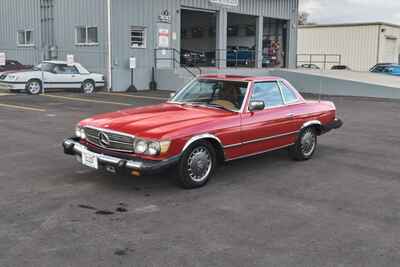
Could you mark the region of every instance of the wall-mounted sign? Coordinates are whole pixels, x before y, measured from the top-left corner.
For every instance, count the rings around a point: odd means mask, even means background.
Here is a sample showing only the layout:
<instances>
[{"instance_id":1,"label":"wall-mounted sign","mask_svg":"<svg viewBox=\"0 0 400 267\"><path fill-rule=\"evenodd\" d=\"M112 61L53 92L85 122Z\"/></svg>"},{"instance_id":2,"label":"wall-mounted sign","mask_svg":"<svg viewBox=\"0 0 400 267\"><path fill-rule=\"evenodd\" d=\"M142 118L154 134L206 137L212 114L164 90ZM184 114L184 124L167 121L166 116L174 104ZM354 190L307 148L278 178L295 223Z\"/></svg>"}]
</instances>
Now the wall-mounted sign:
<instances>
[{"instance_id":1,"label":"wall-mounted sign","mask_svg":"<svg viewBox=\"0 0 400 267\"><path fill-rule=\"evenodd\" d=\"M168 10L164 10L159 16L159 20L160 22L169 23L171 22L171 17Z\"/></svg>"},{"instance_id":2,"label":"wall-mounted sign","mask_svg":"<svg viewBox=\"0 0 400 267\"><path fill-rule=\"evenodd\" d=\"M209 0L210 3L213 4L226 6L233 7L238 7L239 5L239 0Z\"/></svg>"},{"instance_id":3,"label":"wall-mounted sign","mask_svg":"<svg viewBox=\"0 0 400 267\"><path fill-rule=\"evenodd\" d=\"M134 57L130 57L129 61L129 65L130 69L136 69L136 58Z\"/></svg>"},{"instance_id":4,"label":"wall-mounted sign","mask_svg":"<svg viewBox=\"0 0 400 267\"><path fill-rule=\"evenodd\" d=\"M68 54L67 57L67 64L68 66L72 66L74 63L74 55L70 54Z\"/></svg>"},{"instance_id":5,"label":"wall-mounted sign","mask_svg":"<svg viewBox=\"0 0 400 267\"><path fill-rule=\"evenodd\" d=\"M169 47L170 33L169 29L159 29L158 40L158 47L166 48Z\"/></svg>"},{"instance_id":6,"label":"wall-mounted sign","mask_svg":"<svg viewBox=\"0 0 400 267\"><path fill-rule=\"evenodd\" d=\"M6 54L4 53L0 53L0 66L5 66L6 64Z\"/></svg>"}]
</instances>

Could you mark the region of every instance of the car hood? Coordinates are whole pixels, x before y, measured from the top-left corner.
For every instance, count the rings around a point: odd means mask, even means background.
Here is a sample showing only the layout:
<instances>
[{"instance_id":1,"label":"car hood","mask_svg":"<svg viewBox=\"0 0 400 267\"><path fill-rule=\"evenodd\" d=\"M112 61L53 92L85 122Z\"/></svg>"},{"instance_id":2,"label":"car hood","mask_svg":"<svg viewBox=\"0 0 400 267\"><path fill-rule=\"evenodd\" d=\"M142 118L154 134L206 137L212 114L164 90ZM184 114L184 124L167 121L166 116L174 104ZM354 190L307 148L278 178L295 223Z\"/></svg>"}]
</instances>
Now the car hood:
<instances>
[{"instance_id":1,"label":"car hood","mask_svg":"<svg viewBox=\"0 0 400 267\"><path fill-rule=\"evenodd\" d=\"M22 74L26 75L26 74L30 75L28 74L34 74L38 72L39 71L35 71L31 69L20 69L22 70L18 70L6 71L1 74L11 75L15 75Z\"/></svg>"},{"instance_id":2,"label":"car hood","mask_svg":"<svg viewBox=\"0 0 400 267\"><path fill-rule=\"evenodd\" d=\"M227 116L231 116L236 113L217 109L165 103L165 104L121 110L116 112L97 115L82 121L80 125L85 126L89 126L111 130L130 134L144 138L156 139L171 138L178 136L192 127L196 127L209 122L214 122L218 118Z\"/></svg>"}]
</instances>

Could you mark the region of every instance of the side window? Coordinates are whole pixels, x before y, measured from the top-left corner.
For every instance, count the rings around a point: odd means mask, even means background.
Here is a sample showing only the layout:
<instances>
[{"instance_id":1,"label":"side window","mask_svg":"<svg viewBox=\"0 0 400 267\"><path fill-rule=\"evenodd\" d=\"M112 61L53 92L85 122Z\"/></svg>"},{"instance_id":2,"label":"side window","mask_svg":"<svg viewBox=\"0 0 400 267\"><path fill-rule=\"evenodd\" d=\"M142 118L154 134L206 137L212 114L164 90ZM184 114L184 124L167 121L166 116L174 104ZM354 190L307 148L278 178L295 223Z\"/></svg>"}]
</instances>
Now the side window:
<instances>
[{"instance_id":1,"label":"side window","mask_svg":"<svg viewBox=\"0 0 400 267\"><path fill-rule=\"evenodd\" d=\"M54 72L57 74L78 74L78 70L74 66L62 65L56 65L54 69Z\"/></svg>"},{"instance_id":2,"label":"side window","mask_svg":"<svg viewBox=\"0 0 400 267\"><path fill-rule=\"evenodd\" d=\"M261 83L256 83L253 90L252 100L255 100L264 101L266 107L274 107L284 105L284 104L280 90L278 84L275 82L259 82Z\"/></svg>"},{"instance_id":3,"label":"side window","mask_svg":"<svg viewBox=\"0 0 400 267\"><path fill-rule=\"evenodd\" d=\"M297 96L293 91L293 90L288 87L285 83L281 82L279 82L280 85L282 89L282 93L286 103L293 103L298 101L298 97Z\"/></svg>"}]
</instances>

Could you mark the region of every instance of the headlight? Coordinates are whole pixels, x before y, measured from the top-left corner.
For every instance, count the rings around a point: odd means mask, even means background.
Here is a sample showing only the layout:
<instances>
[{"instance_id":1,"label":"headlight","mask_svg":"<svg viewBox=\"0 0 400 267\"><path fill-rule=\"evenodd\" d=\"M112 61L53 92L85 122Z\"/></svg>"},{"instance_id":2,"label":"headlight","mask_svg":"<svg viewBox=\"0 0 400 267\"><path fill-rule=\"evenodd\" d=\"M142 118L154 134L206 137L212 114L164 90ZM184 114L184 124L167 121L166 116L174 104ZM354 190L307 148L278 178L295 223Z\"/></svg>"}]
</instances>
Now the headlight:
<instances>
[{"instance_id":1,"label":"headlight","mask_svg":"<svg viewBox=\"0 0 400 267\"><path fill-rule=\"evenodd\" d=\"M19 78L15 75L8 75L7 78L9 81L15 81Z\"/></svg>"},{"instance_id":2,"label":"headlight","mask_svg":"<svg viewBox=\"0 0 400 267\"><path fill-rule=\"evenodd\" d=\"M148 147L148 154L151 155L158 155L160 152L160 143L156 142L149 142Z\"/></svg>"},{"instance_id":3,"label":"headlight","mask_svg":"<svg viewBox=\"0 0 400 267\"><path fill-rule=\"evenodd\" d=\"M86 135L84 128L81 128L80 134L80 138L82 139L86 139L87 136Z\"/></svg>"},{"instance_id":4,"label":"headlight","mask_svg":"<svg viewBox=\"0 0 400 267\"><path fill-rule=\"evenodd\" d=\"M134 146L135 153L140 154L155 156L167 152L169 148L171 142L169 141L163 141L159 142L155 141L149 141L141 139L137 139Z\"/></svg>"},{"instance_id":5,"label":"headlight","mask_svg":"<svg viewBox=\"0 0 400 267\"><path fill-rule=\"evenodd\" d=\"M146 141L142 140L138 140L135 144L135 153L142 154L143 154L147 151L148 145Z\"/></svg>"},{"instance_id":6,"label":"headlight","mask_svg":"<svg viewBox=\"0 0 400 267\"><path fill-rule=\"evenodd\" d=\"M75 134L77 138L78 136L80 139L81 135L81 131L83 129L79 126L76 126L75 130Z\"/></svg>"}]
</instances>

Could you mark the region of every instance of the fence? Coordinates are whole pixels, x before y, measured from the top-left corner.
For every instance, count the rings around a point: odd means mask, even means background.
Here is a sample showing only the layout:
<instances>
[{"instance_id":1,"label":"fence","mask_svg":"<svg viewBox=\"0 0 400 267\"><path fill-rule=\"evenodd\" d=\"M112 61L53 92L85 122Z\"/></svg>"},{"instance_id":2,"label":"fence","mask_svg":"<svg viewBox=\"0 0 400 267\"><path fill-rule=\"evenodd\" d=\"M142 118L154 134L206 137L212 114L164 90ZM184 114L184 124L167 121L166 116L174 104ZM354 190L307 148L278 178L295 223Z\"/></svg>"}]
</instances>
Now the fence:
<instances>
[{"instance_id":1,"label":"fence","mask_svg":"<svg viewBox=\"0 0 400 267\"><path fill-rule=\"evenodd\" d=\"M297 54L297 67L301 67L306 65L310 68L312 68L312 65L318 66L318 67L323 69L324 70L333 66L334 65L341 65L342 63L342 56L339 54Z\"/></svg>"}]
</instances>

